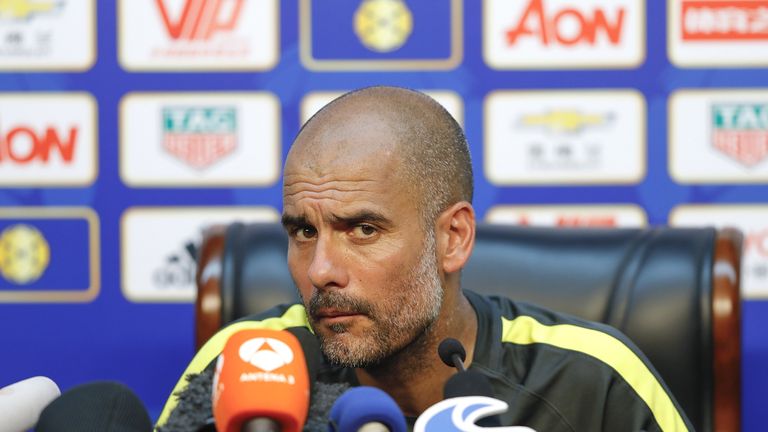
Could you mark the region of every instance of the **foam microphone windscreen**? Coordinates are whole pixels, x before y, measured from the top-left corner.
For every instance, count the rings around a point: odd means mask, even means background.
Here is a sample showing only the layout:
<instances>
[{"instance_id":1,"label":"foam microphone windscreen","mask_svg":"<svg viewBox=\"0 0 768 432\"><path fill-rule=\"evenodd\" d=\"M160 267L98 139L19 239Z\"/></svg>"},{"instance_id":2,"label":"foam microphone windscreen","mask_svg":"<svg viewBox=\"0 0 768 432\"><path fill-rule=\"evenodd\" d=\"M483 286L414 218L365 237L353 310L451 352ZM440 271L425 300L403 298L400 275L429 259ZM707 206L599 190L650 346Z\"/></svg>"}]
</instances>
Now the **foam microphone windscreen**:
<instances>
[{"instance_id":1,"label":"foam microphone windscreen","mask_svg":"<svg viewBox=\"0 0 768 432\"><path fill-rule=\"evenodd\" d=\"M213 384L213 412L217 428L221 432L240 432L244 425L256 423L270 422L277 423L283 432L300 432L306 420L309 404L309 380L306 361L302 347L297 338L291 332L263 329L243 330L233 334L228 340L217 361Z\"/></svg>"},{"instance_id":2,"label":"foam microphone windscreen","mask_svg":"<svg viewBox=\"0 0 768 432\"><path fill-rule=\"evenodd\" d=\"M58 387L51 379L41 376L36 376L9 385L0 389L0 432L19 432L28 430L36 424L43 409L53 400L61 394Z\"/></svg>"},{"instance_id":3,"label":"foam microphone windscreen","mask_svg":"<svg viewBox=\"0 0 768 432\"><path fill-rule=\"evenodd\" d=\"M361 386L351 388L338 398L331 410L329 418L329 432L356 432L364 428L377 423L381 425L377 430L387 430L393 432L406 432L407 428L403 414L396 402L385 392L374 387Z\"/></svg>"},{"instance_id":4,"label":"foam microphone windscreen","mask_svg":"<svg viewBox=\"0 0 768 432\"><path fill-rule=\"evenodd\" d=\"M35 430L39 432L76 432L90 431L113 432L145 432L152 431L152 423L147 412L139 398L126 386L116 382L103 381L81 385L68 390L52 402L43 410Z\"/></svg>"},{"instance_id":5,"label":"foam microphone windscreen","mask_svg":"<svg viewBox=\"0 0 768 432\"><path fill-rule=\"evenodd\" d=\"M463 361L466 359L466 352L462 344L457 340L453 338L446 338L438 345L438 354L443 363L450 367L455 367L460 371L464 371Z\"/></svg>"}]
</instances>

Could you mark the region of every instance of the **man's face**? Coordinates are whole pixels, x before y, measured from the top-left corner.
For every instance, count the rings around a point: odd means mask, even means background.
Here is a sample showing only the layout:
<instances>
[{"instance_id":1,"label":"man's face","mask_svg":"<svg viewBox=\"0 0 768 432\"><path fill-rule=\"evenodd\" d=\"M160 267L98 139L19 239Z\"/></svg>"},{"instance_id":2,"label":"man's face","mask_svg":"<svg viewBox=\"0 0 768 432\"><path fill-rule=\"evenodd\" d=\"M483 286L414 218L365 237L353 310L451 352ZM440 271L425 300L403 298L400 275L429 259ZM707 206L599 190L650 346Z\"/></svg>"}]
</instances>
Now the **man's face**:
<instances>
[{"instance_id":1,"label":"man's face","mask_svg":"<svg viewBox=\"0 0 768 432\"><path fill-rule=\"evenodd\" d=\"M411 343L437 319L442 301L442 291L436 258L434 235L425 233L422 228L415 198L402 187L398 178L392 175L399 159L386 153L330 157L307 164L300 155L289 158L284 175L284 223L289 234L288 265L307 310L310 322L321 343L324 352L333 362L350 367L365 367L374 365Z\"/></svg>"}]
</instances>

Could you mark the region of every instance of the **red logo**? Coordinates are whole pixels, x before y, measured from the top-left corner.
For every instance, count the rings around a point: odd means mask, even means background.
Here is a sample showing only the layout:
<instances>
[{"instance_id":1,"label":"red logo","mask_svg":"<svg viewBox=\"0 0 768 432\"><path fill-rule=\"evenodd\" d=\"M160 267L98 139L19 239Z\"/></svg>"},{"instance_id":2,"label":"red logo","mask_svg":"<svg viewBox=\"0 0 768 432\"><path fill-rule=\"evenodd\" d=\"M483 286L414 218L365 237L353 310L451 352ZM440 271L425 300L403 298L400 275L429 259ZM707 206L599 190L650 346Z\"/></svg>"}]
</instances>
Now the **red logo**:
<instances>
[{"instance_id":1,"label":"red logo","mask_svg":"<svg viewBox=\"0 0 768 432\"><path fill-rule=\"evenodd\" d=\"M605 215L595 215L591 216L579 215L574 215L568 216L565 215L558 217L556 226L561 227L617 227L617 222L615 216Z\"/></svg>"},{"instance_id":2,"label":"red logo","mask_svg":"<svg viewBox=\"0 0 768 432\"><path fill-rule=\"evenodd\" d=\"M745 244L744 248L745 252L753 251L757 255L761 257L768 257L768 227L761 230L748 232L745 237Z\"/></svg>"},{"instance_id":3,"label":"red logo","mask_svg":"<svg viewBox=\"0 0 768 432\"><path fill-rule=\"evenodd\" d=\"M44 131L37 131L27 126L19 126L11 129L6 133L0 132L0 163L10 161L22 164L34 161L48 162L52 154L57 153L61 160L67 163L71 163L73 158L78 134L78 127L71 127L68 132L61 136L59 131L51 126L46 127Z\"/></svg>"},{"instance_id":4,"label":"red logo","mask_svg":"<svg viewBox=\"0 0 768 432\"><path fill-rule=\"evenodd\" d=\"M507 41L509 45L513 45L520 39L526 37L538 38L542 45L558 44L569 46L580 44L594 45L599 37L607 38L611 45L618 45L621 41L625 12L625 7L620 7L610 18L603 8L595 8L589 12L570 7L564 8L552 14L547 14L544 9L544 0L531 0L521 17L518 23L507 31Z\"/></svg>"},{"instance_id":5,"label":"red logo","mask_svg":"<svg viewBox=\"0 0 768 432\"><path fill-rule=\"evenodd\" d=\"M160 12L164 23L172 39L199 40L208 40L218 31L232 31L235 27L245 0L186 0L180 16L175 22L171 21L165 4L166 0L155 0Z\"/></svg>"},{"instance_id":6,"label":"red logo","mask_svg":"<svg viewBox=\"0 0 768 432\"><path fill-rule=\"evenodd\" d=\"M589 216L585 215L558 215L554 223L554 227L615 227L618 225L615 217L608 215L593 215ZM532 224L531 220L527 214L523 214L518 218L517 225L528 226Z\"/></svg>"},{"instance_id":7,"label":"red logo","mask_svg":"<svg viewBox=\"0 0 768 432\"><path fill-rule=\"evenodd\" d=\"M163 145L170 152L195 168L205 168L213 164L234 151L237 145L237 110L233 107L167 107L162 109L164 134Z\"/></svg>"},{"instance_id":8,"label":"red logo","mask_svg":"<svg viewBox=\"0 0 768 432\"><path fill-rule=\"evenodd\" d=\"M713 1L699 0L683 0L681 17L682 39L692 41L699 40L722 41L737 40L768 40L768 0L717 0Z\"/></svg>"}]
</instances>

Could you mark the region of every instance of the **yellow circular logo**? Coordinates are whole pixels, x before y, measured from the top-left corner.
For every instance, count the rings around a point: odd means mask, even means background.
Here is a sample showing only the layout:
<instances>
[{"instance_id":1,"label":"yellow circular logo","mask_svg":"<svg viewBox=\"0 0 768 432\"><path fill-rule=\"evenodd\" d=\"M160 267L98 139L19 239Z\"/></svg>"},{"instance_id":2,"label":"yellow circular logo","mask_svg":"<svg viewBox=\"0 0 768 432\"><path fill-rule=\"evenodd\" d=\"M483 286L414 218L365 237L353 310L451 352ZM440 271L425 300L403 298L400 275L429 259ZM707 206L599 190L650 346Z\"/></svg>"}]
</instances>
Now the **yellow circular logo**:
<instances>
[{"instance_id":1,"label":"yellow circular logo","mask_svg":"<svg viewBox=\"0 0 768 432\"><path fill-rule=\"evenodd\" d=\"M380 52L389 52L400 48L407 40L413 29L413 19L411 11L402 0L364 0L355 12L354 21L354 30L361 42L369 49Z\"/></svg>"},{"instance_id":2,"label":"yellow circular logo","mask_svg":"<svg viewBox=\"0 0 768 432\"><path fill-rule=\"evenodd\" d=\"M0 273L7 280L20 284L30 283L40 278L50 262L50 246L40 231L34 227L23 224L17 224L6 228L0 235Z\"/></svg>"}]
</instances>

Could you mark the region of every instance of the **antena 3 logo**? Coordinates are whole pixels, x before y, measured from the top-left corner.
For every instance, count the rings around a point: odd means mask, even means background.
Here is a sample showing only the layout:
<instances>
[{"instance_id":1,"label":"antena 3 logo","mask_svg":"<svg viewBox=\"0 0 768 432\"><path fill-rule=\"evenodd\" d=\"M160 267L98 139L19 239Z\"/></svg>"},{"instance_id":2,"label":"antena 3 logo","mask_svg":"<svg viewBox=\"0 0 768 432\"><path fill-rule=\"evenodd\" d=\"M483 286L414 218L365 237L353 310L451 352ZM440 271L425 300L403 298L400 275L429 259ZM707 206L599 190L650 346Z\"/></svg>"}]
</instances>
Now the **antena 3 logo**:
<instances>
[{"instance_id":1,"label":"antena 3 logo","mask_svg":"<svg viewBox=\"0 0 768 432\"><path fill-rule=\"evenodd\" d=\"M226 69L243 69L262 70L276 65L278 54L278 12L279 2L275 0L119 0L120 42L120 60L124 67L137 70Z\"/></svg>"},{"instance_id":2,"label":"antena 3 logo","mask_svg":"<svg viewBox=\"0 0 768 432\"><path fill-rule=\"evenodd\" d=\"M532 68L558 68L562 67L581 68L595 67L614 68L629 68L639 66L645 55L644 34L645 2L640 0L526 0L513 2L505 0L485 0L484 5L484 56L489 66L499 69Z\"/></svg>"},{"instance_id":3,"label":"antena 3 logo","mask_svg":"<svg viewBox=\"0 0 768 432\"><path fill-rule=\"evenodd\" d=\"M0 95L0 184L20 186L31 185L88 185L96 178L96 104L90 96L83 94L59 95L35 94L13 95Z\"/></svg>"},{"instance_id":4,"label":"antena 3 logo","mask_svg":"<svg viewBox=\"0 0 768 432\"><path fill-rule=\"evenodd\" d=\"M289 346L278 339L258 337L244 342L240 347L238 353L241 360L261 370L263 372L248 372L241 374L240 380L244 382L273 382L286 383L291 385L295 383L295 377L289 373L288 375L272 372L293 362L294 358L293 352Z\"/></svg>"}]
</instances>

